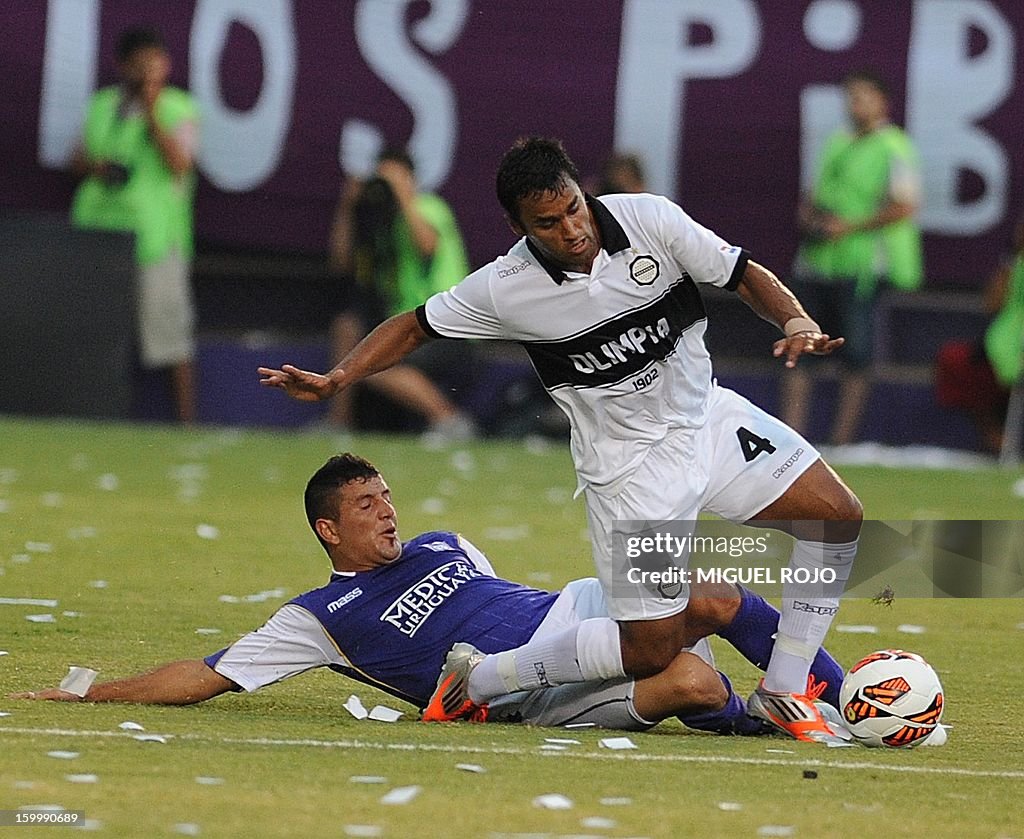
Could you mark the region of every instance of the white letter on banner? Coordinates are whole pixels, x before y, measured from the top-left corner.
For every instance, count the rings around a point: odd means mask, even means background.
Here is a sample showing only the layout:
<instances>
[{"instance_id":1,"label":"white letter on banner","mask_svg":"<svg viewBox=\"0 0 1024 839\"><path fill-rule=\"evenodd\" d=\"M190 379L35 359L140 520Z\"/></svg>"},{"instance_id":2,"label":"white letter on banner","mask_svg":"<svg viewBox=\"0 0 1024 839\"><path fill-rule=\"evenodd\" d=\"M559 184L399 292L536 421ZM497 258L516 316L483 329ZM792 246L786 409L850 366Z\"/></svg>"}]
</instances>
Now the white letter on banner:
<instances>
[{"instance_id":1,"label":"white letter on banner","mask_svg":"<svg viewBox=\"0 0 1024 839\"><path fill-rule=\"evenodd\" d=\"M200 103L202 122L199 161L205 175L222 190L239 193L256 187L273 174L282 153L291 117L296 70L296 44L291 3L286 0L265 0L255 3L244 0L200 0L196 8L191 33L190 56L190 87ZM231 23L236 21L247 27L256 35L262 51L264 78L258 101L249 111L241 112L231 108L222 100L218 69L220 57L226 42Z\"/></svg>"},{"instance_id":2,"label":"white letter on banner","mask_svg":"<svg viewBox=\"0 0 1024 839\"><path fill-rule=\"evenodd\" d=\"M434 189L444 181L451 168L457 137L457 117L455 97L449 82L428 63L406 37L405 27L406 11L414 0L362 0L356 8L355 31L360 51L367 63L401 98L413 114L413 129L406 148L416 164L418 182L426 189ZM411 31L412 40L421 48L436 55L451 47L462 30L469 10L468 0L451 0L440 2L431 2L429 14L416 22ZM362 174L371 168L383 142L379 130L362 120L350 120L343 127L338 156L346 172Z\"/></svg>"},{"instance_id":3,"label":"white letter on banner","mask_svg":"<svg viewBox=\"0 0 1024 839\"><path fill-rule=\"evenodd\" d=\"M39 113L39 163L45 167L62 168L67 165L81 133L89 98L93 91L96 79L99 29L99 0L49 0L46 15L46 34Z\"/></svg>"},{"instance_id":4,"label":"white letter on banner","mask_svg":"<svg viewBox=\"0 0 1024 839\"><path fill-rule=\"evenodd\" d=\"M907 128L917 143L922 162L924 190L921 218L922 227L932 232L965 236L983 233L999 222L1005 214L1009 174L1006 150L977 123L997 108L1011 90L1015 61L1014 34L1008 22L992 4L983 0L931 0L915 2L908 58ZM957 198L960 175L965 170L977 174L984 183L984 195L966 203ZM985 37L985 50L972 57L968 51L970 30L977 30Z\"/></svg>"},{"instance_id":5,"label":"white letter on banner","mask_svg":"<svg viewBox=\"0 0 1024 839\"><path fill-rule=\"evenodd\" d=\"M757 7L749 0L717 0L713 4L702 0L627 0L624 7L616 101L615 147L640 154L645 161L650 189L655 192L673 194L677 189L679 151L684 134L685 88L691 78L725 78L739 74L753 63L760 45L761 28ZM690 45L685 40L693 24L703 24L711 30L714 39L708 44Z\"/></svg>"}]
</instances>

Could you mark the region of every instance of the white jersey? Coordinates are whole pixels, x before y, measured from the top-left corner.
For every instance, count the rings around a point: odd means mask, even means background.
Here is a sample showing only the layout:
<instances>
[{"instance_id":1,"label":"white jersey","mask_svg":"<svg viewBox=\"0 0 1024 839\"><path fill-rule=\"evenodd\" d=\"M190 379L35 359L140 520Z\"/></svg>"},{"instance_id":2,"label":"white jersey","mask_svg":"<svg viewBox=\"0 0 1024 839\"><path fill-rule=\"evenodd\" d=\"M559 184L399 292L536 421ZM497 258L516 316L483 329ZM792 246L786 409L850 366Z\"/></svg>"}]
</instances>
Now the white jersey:
<instances>
[{"instance_id":1,"label":"white jersey","mask_svg":"<svg viewBox=\"0 0 1024 839\"><path fill-rule=\"evenodd\" d=\"M663 197L643 194L588 198L603 244L589 275L564 272L552 265L524 237L505 255L470 275L452 289L434 295L416 312L422 327L434 337L500 339L519 342L526 350L543 385L572 422L571 450L581 486L605 487L635 470L651 446L662 440L674 428L703 426L711 392L711 360L704 343L706 315L696 284L705 283L734 290L743 275L748 256L690 218L678 205Z\"/></svg>"}]
</instances>

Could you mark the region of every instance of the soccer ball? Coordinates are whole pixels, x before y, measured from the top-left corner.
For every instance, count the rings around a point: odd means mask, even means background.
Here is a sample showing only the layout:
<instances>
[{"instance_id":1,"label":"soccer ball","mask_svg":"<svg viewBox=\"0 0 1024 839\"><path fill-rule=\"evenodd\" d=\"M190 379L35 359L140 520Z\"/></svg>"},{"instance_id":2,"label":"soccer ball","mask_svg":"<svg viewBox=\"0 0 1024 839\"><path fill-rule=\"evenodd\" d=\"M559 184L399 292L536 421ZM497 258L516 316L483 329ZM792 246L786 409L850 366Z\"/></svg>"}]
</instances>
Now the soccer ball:
<instances>
[{"instance_id":1,"label":"soccer ball","mask_svg":"<svg viewBox=\"0 0 1024 839\"><path fill-rule=\"evenodd\" d=\"M939 724L943 709L943 690L937 675L930 665L919 655L901 650L882 650L870 654L854 665L844 679L840 692L840 708L844 723L857 741L871 747L914 747L924 742Z\"/></svg>"}]
</instances>

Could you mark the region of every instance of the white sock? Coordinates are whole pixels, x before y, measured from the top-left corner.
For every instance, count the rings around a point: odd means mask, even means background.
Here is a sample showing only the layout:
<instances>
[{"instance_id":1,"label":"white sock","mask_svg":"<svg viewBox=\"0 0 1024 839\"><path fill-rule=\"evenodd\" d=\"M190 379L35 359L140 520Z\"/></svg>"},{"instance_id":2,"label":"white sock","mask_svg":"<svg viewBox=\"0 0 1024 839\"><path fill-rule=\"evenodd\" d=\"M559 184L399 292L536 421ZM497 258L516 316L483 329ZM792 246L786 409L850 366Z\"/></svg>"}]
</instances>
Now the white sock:
<instances>
[{"instance_id":1,"label":"white sock","mask_svg":"<svg viewBox=\"0 0 1024 839\"><path fill-rule=\"evenodd\" d=\"M562 631L531 640L519 648L487 656L471 673L469 681L469 696L474 702L485 703L497 696L524 690L532 690L562 684L600 680L624 676L617 623L608 618L592 618Z\"/></svg>"},{"instance_id":2,"label":"white sock","mask_svg":"<svg viewBox=\"0 0 1024 839\"><path fill-rule=\"evenodd\" d=\"M784 583L781 613L776 641L764 679L764 687L769 691L804 694L811 665L838 610L839 600L848 578L857 549L857 541L846 543L827 543L798 540L794 546L788 568L796 573L827 574L831 570L835 575L835 582Z\"/></svg>"}]
</instances>

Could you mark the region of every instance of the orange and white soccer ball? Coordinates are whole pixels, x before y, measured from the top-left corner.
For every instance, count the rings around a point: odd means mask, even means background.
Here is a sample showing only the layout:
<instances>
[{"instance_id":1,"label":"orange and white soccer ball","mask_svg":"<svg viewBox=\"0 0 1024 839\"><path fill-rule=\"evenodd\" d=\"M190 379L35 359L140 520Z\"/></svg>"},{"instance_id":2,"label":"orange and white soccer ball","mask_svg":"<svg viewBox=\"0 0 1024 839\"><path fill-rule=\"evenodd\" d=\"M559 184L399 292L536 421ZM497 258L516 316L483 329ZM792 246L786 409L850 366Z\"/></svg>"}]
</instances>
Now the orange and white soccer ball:
<instances>
[{"instance_id":1,"label":"orange and white soccer ball","mask_svg":"<svg viewBox=\"0 0 1024 839\"><path fill-rule=\"evenodd\" d=\"M840 709L844 723L856 741L871 747L914 747L923 743L939 726L943 711L944 697L940 680L932 667L919 655L901 650L882 650L870 654L854 665L844 679L840 693Z\"/></svg>"}]
</instances>

